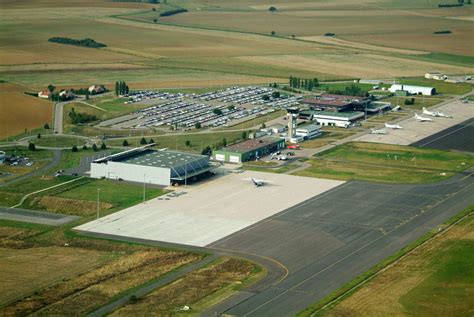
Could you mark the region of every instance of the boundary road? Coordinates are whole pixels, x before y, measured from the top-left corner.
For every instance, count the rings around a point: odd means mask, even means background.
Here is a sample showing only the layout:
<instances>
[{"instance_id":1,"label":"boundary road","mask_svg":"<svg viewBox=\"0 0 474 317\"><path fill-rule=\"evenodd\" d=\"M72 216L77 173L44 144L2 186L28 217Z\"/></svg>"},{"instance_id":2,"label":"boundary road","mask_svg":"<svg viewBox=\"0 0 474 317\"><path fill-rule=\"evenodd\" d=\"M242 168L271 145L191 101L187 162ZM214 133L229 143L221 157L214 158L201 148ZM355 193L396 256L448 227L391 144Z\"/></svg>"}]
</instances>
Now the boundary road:
<instances>
[{"instance_id":1,"label":"boundary road","mask_svg":"<svg viewBox=\"0 0 474 317\"><path fill-rule=\"evenodd\" d=\"M80 217L76 216L40 211L15 208L0 207L0 219L18 221L32 223L50 225L55 226L59 226L80 219Z\"/></svg>"}]
</instances>

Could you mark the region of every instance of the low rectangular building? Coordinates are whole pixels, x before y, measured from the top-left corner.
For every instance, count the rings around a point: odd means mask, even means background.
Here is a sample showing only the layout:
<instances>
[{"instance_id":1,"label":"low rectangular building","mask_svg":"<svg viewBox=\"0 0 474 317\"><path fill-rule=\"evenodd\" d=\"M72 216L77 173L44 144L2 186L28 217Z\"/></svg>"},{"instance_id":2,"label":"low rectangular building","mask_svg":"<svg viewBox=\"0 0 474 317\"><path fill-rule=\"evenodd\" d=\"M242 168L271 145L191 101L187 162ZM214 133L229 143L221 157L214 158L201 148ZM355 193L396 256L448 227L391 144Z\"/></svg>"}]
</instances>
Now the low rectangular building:
<instances>
[{"instance_id":1,"label":"low rectangular building","mask_svg":"<svg viewBox=\"0 0 474 317\"><path fill-rule=\"evenodd\" d=\"M351 96L347 95L327 94L322 94L313 98L303 100L302 102L308 104L312 110L335 111L351 111L358 107L362 107L366 105L371 100L367 97Z\"/></svg>"},{"instance_id":2,"label":"low rectangular building","mask_svg":"<svg viewBox=\"0 0 474 317\"><path fill-rule=\"evenodd\" d=\"M175 182L184 182L188 180L210 171L209 158L203 155L198 155L166 150L155 151L145 147L141 147L105 157L96 160L91 163L91 178L104 178L154 184L159 185L168 186Z\"/></svg>"},{"instance_id":3,"label":"low rectangular building","mask_svg":"<svg viewBox=\"0 0 474 317\"><path fill-rule=\"evenodd\" d=\"M247 161L255 160L271 153L282 149L285 147L285 143L284 139L272 137L263 137L261 138L251 139L222 148L213 152L213 156L215 160L223 162L240 163Z\"/></svg>"},{"instance_id":4,"label":"low rectangular building","mask_svg":"<svg viewBox=\"0 0 474 317\"><path fill-rule=\"evenodd\" d=\"M364 112L355 111L345 112L339 112L321 111L314 114L314 119L319 125L324 126L331 126L342 127L346 128L350 126L350 124L359 119L364 117Z\"/></svg>"},{"instance_id":5,"label":"low rectangular building","mask_svg":"<svg viewBox=\"0 0 474 317\"><path fill-rule=\"evenodd\" d=\"M418 86L411 85L393 84L389 89L390 92L395 93L398 91L407 91L408 93L418 95L418 94L423 95L431 96L436 94L436 90L434 87L430 87Z\"/></svg>"},{"instance_id":6,"label":"low rectangular building","mask_svg":"<svg viewBox=\"0 0 474 317\"><path fill-rule=\"evenodd\" d=\"M307 124L307 125L299 127L296 130L296 136L301 136L305 139L311 139L321 135L321 126L320 126L313 124Z\"/></svg>"}]
</instances>

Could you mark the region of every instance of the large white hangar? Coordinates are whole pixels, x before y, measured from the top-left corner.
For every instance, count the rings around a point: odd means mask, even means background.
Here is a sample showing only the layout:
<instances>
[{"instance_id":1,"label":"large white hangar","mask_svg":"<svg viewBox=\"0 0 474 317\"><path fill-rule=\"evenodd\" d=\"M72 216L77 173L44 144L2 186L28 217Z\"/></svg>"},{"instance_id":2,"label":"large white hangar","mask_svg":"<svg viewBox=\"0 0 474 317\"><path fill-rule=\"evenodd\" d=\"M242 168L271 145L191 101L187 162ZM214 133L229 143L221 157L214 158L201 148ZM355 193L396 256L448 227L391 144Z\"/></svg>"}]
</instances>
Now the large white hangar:
<instances>
[{"instance_id":1,"label":"large white hangar","mask_svg":"<svg viewBox=\"0 0 474 317\"><path fill-rule=\"evenodd\" d=\"M206 156L166 150L153 150L146 146L129 150L108 156L95 160L91 163L91 178L104 178L137 182L143 182L158 185L168 186L172 183L177 182L182 182L202 175L210 171L209 158Z\"/></svg>"}]
</instances>

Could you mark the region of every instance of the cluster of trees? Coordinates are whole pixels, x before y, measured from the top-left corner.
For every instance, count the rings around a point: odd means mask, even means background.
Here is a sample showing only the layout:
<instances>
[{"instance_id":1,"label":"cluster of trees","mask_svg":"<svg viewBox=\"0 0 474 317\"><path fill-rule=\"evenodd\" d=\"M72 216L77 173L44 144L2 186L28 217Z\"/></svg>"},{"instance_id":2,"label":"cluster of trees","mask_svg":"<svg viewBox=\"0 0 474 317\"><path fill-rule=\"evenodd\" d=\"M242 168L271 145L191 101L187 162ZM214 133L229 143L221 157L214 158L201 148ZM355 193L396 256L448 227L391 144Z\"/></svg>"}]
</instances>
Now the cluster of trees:
<instances>
[{"instance_id":1,"label":"cluster of trees","mask_svg":"<svg viewBox=\"0 0 474 317\"><path fill-rule=\"evenodd\" d=\"M73 108L72 109L69 113L69 116L73 124L82 124L90 122L95 121L97 120L97 116L84 113L79 113L74 111L76 110Z\"/></svg>"},{"instance_id":2,"label":"cluster of trees","mask_svg":"<svg viewBox=\"0 0 474 317\"><path fill-rule=\"evenodd\" d=\"M101 94L94 91L91 92L87 89L89 88L82 88L76 89L72 88L71 91L76 94L81 95L86 95L90 94L92 95ZM101 85L100 86L103 90L103 92L107 92L108 90L105 86Z\"/></svg>"},{"instance_id":3,"label":"cluster of trees","mask_svg":"<svg viewBox=\"0 0 474 317\"><path fill-rule=\"evenodd\" d=\"M128 94L129 90L129 88L125 81L116 81L115 86L115 93L118 97L118 95L123 95Z\"/></svg>"},{"instance_id":4,"label":"cluster of trees","mask_svg":"<svg viewBox=\"0 0 474 317\"><path fill-rule=\"evenodd\" d=\"M318 78L309 79L305 79L297 77L290 76L289 81L289 85L291 88L306 89L304 90L312 91L314 88L319 86L319 83Z\"/></svg>"},{"instance_id":5,"label":"cluster of trees","mask_svg":"<svg viewBox=\"0 0 474 317\"><path fill-rule=\"evenodd\" d=\"M181 13L188 12L188 10L183 8L179 8L175 9L162 12L159 16L162 17L169 16Z\"/></svg>"},{"instance_id":6,"label":"cluster of trees","mask_svg":"<svg viewBox=\"0 0 474 317\"><path fill-rule=\"evenodd\" d=\"M152 137L151 139L150 137L150 139L147 143L147 139L146 141L145 137L142 137L140 141L140 144L143 145L156 143L155 142ZM128 142L127 143L125 139L124 144L124 146L128 146ZM126 143L127 145L125 145L125 141Z\"/></svg>"},{"instance_id":7,"label":"cluster of trees","mask_svg":"<svg viewBox=\"0 0 474 317\"><path fill-rule=\"evenodd\" d=\"M438 31L435 31L434 34L448 34L453 33L449 30L442 30Z\"/></svg>"},{"instance_id":8,"label":"cluster of trees","mask_svg":"<svg viewBox=\"0 0 474 317\"><path fill-rule=\"evenodd\" d=\"M415 104L415 98L408 98L410 99L405 99L404 104L407 105L411 105Z\"/></svg>"},{"instance_id":9,"label":"cluster of trees","mask_svg":"<svg viewBox=\"0 0 474 317\"><path fill-rule=\"evenodd\" d=\"M97 42L91 38L87 38L79 40L74 39L65 37L53 37L47 40L50 42L71 45L86 47L91 48L99 48L106 47L107 45Z\"/></svg>"},{"instance_id":10,"label":"cluster of trees","mask_svg":"<svg viewBox=\"0 0 474 317\"><path fill-rule=\"evenodd\" d=\"M369 95L368 91L362 90L359 86L352 84L350 86L346 86L343 90L339 89L328 89L327 93L331 94L342 95L346 95L364 97L368 97Z\"/></svg>"},{"instance_id":11,"label":"cluster of trees","mask_svg":"<svg viewBox=\"0 0 474 317\"><path fill-rule=\"evenodd\" d=\"M114 2L130 2L145 3L149 3L156 4L160 2L159 0L111 0Z\"/></svg>"}]
</instances>

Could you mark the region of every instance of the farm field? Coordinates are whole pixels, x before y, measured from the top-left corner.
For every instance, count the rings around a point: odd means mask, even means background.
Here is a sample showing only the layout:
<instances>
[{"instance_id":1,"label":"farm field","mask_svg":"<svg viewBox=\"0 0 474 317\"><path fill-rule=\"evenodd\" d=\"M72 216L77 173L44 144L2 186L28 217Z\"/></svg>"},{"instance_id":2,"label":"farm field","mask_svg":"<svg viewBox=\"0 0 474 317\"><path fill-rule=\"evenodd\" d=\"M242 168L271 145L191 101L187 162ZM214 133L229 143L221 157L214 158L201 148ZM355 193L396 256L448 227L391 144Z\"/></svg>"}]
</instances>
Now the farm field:
<instances>
[{"instance_id":1,"label":"farm field","mask_svg":"<svg viewBox=\"0 0 474 317\"><path fill-rule=\"evenodd\" d=\"M436 237L393 265L390 266L380 274L350 295L329 309L319 312L317 316L338 316L411 315L422 316L435 315L453 316L472 315L474 311L472 304L474 290L472 286L474 273L472 264L474 251L474 219L472 215L474 207L471 207L469 217L446 232Z\"/></svg>"},{"instance_id":2,"label":"farm field","mask_svg":"<svg viewBox=\"0 0 474 317\"><path fill-rule=\"evenodd\" d=\"M474 160L472 156L451 152L411 147L359 142L350 142L322 153L307 161L312 166L296 173L294 175L345 180L352 179L391 183L419 183L439 181L466 169L474 165Z\"/></svg>"},{"instance_id":3,"label":"farm field","mask_svg":"<svg viewBox=\"0 0 474 317\"><path fill-rule=\"evenodd\" d=\"M38 89L52 83L57 86L85 85L94 83L111 84L117 80L125 80L133 88L186 88L209 86L285 82L289 75L327 79L362 78L400 76L417 76L434 69L447 73L473 73L472 63L465 62L472 50L465 38L472 22L464 20L473 13L470 7L445 10L436 9L436 1L415 1L408 3L396 1L365 1L354 4L345 0L331 1L331 3L301 1L293 3L283 2L231 1L221 2L196 0L192 1L172 0L169 4L188 8L191 12L158 19L158 23L145 20L155 15L150 8L161 10L159 5L102 1L76 0L64 7L54 0L26 1L19 3L4 0L1 5L5 11L0 38L5 45L1 48L0 78ZM416 46L398 49L399 38L394 45L382 41L365 45L345 37L358 36L405 36L415 25L417 30L412 36L428 36L441 28L452 28L453 34L438 35L423 47L423 41L415 41ZM86 37L94 33L94 39L108 46L100 50L51 43L46 40L53 36ZM326 32L335 32L336 40L318 38ZM267 10L270 5L277 6L277 11L273 14ZM13 31L16 35L13 41L8 37ZM276 32L276 37L269 36L272 30ZM186 28L169 24L184 24ZM451 41L457 41L458 45L450 45Z\"/></svg>"},{"instance_id":4,"label":"farm field","mask_svg":"<svg viewBox=\"0 0 474 317\"><path fill-rule=\"evenodd\" d=\"M53 111L53 106L51 102L46 100L24 94L28 89L25 87L8 83L0 83L0 139L2 139L16 135L25 131L42 127L46 123L51 124Z\"/></svg>"}]
</instances>

